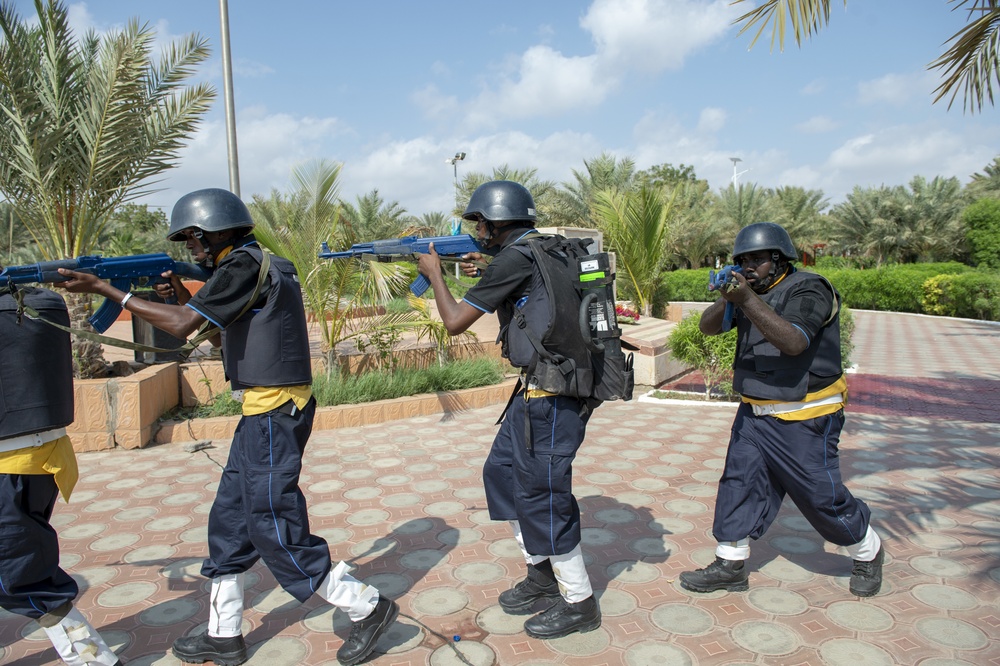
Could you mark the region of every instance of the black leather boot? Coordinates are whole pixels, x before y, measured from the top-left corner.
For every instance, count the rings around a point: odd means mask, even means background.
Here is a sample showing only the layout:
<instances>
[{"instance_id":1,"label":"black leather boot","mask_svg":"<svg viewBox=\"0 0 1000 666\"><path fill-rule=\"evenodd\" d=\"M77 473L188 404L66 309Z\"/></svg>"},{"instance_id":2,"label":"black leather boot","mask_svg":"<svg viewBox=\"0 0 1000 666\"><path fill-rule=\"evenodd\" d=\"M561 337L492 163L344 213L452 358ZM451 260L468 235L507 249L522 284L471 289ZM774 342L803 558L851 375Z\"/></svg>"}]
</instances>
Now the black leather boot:
<instances>
[{"instance_id":1,"label":"black leather boot","mask_svg":"<svg viewBox=\"0 0 1000 666\"><path fill-rule=\"evenodd\" d=\"M854 560L849 588L851 593L859 597L872 597L880 591L882 582L882 573L884 558L884 549L881 545L873 561L864 561Z\"/></svg>"},{"instance_id":2,"label":"black leather boot","mask_svg":"<svg viewBox=\"0 0 1000 666\"><path fill-rule=\"evenodd\" d=\"M706 568L680 573L680 586L691 591L705 593L720 590L735 591L745 591L749 589L748 574L744 561L727 560L716 556L715 561Z\"/></svg>"},{"instance_id":3,"label":"black leather boot","mask_svg":"<svg viewBox=\"0 0 1000 666\"><path fill-rule=\"evenodd\" d=\"M211 637L206 633L182 637L174 641L172 648L172 652L175 657L184 662L198 664L210 661L220 666L238 666L248 660L246 645L242 635L224 638Z\"/></svg>"},{"instance_id":4,"label":"black leather boot","mask_svg":"<svg viewBox=\"0 0 1000 666\"><path fill-rule=\"evenodd\" d=\"M600 628L602 618L596 598L592 596L584 600L576 603L569 603L560 597L554 606L526 621L524 627L527 634L532 637L542 639L553 639L579 632L584 633Z\"/></svg>"},{"instance_id":5,"label":"black leather boot","mask_svg":"<svg viewBox=\"0 0 1000 666\"><path fill-rule=\"evenodd\" d=\"M380 595L375 607L369 616L354 623L348 638L337 652L337 660L346 666L352 666L365 660L374 650L379 637L384 634L396 619L399 612L399 606L393 601Z\"/></svg>"},{"instance_id":6,"label":"black leather boot","mask_svg":"<svg viewBox=\"0 0 1000 666\"><path fill-rule=\"evenodd\" d=\"M560 596L558 584L555 578L550 560L547 559L537 565L528 564L526 577L512 588L500 593L498 600L501 607L507 614L525 614L530 612L535 602L540 599L556 598Z\"/></svg>"}]
</instances>

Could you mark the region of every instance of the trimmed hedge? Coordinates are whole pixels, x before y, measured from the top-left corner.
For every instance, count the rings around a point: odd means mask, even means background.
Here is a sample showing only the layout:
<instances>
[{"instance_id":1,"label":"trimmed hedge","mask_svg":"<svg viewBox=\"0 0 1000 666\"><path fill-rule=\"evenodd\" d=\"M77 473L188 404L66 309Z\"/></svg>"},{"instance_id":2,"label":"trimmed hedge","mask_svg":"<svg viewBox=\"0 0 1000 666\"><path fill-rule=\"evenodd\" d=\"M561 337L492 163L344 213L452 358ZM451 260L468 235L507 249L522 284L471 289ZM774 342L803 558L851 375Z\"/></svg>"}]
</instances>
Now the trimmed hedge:
<instances>
[{"instance_id":1,"label":"trimmed hedge","mask_svg":"<svg viewBox=\"0 0 1000 666\"><path fill-rule=\"evenodd\" d=\"M985 320L1000 321L1000 271L980 271L956 262L891 265L872 269L822 268L816 271L828 279L840 293L846 306L856 309L933 314ZM717 296L707 290L709 269L676 270L663 277L664 289L670 301L689 301L712 302Z\"/></svg>"}]
</instances>

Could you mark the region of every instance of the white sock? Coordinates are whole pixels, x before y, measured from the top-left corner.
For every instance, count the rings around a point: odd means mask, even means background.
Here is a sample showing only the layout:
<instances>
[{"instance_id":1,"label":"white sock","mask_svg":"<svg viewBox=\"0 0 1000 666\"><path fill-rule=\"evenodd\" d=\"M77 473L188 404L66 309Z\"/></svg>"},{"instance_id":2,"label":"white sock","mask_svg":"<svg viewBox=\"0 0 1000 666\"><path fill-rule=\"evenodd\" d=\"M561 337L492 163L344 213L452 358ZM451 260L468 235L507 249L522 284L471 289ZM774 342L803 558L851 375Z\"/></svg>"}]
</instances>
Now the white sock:
<instances>
[{"instance_id":1,"label":"white sock","mask_svg":"<svg viewBox=\"0 0 1000 666\"><path fill-rule=\"evenodd\" d=\"M716 550L716 555L722 559L734 561L743 561L750 558L750 538L745 538L737 541L727 542L718 542Z\"/></svg>"},{"instance_id":2,"label":"white sock","mask_svg":"<svg viewBox=\"0 0 1000 666\"><path fill-rule=\"evenodd\" d=\"M573 550L566 554L550 556L555 577L559 584L561 596L569 603L576 603L593 596L593 592L579 543Z\"/></svg>"},{"instance_id":3,"label":"white sock","mask_svg":"<svg viewBox=\"0 0 1000 666\"><path fill-rule=\"evenodd\" d=\"M537 565L550 558L547 556L533 555L529 554L525 547L522 533L520 525L516 519L512 521L509 521L514 533L514 537L519 546L526 563L532 565Z\"/></svg>"},{"instance_id":4,"label":"white sock","mask_svg":"<svg viewBox=\"0 0 1000 666\"><path fill-rule=\"evenodd\" d=\"M863 539L857 543L846 547L849 554L853 560L868 562L873 560L881 547L881 541L879 537L869 524L865 535Z\"/></svg>"},{"instance_id":5,"label":"white sock","mask_svg":"<svg viewBox=\"0 0 1000 666\"><path fill-rule=\"evenodd\" d=\"M351 622L356 622L370 616L378 601L379 592L376 588L360 581L347 573L350 565L341 562L334 567L328 575L320 584L318 594L334 606L346 612Z\"/></svg>"},{"instance_id":6,"label":"white sock","mask_svg":"<svg viewBox=\"0 0 1000 666\"><path fill-rule=\"evenodd\" d=\"M100 635L71 603L68 602L54 612L42 616L38 621L61 659L69 666L112 666L118 662L118 657L107 645Z\"/></svg>"},{"instance_id":7,"label":"white sock","mask_svg":"<svg viewBox=\"0 0 1000 666\"><path fill-rule=\"evenodd\" d=\"M244 573L238 573L219 576L212 579L210 598L210 614L208 628L209 637L226 638L242 635L242 622L244 606Z\"/></svg>"}]
</instances>

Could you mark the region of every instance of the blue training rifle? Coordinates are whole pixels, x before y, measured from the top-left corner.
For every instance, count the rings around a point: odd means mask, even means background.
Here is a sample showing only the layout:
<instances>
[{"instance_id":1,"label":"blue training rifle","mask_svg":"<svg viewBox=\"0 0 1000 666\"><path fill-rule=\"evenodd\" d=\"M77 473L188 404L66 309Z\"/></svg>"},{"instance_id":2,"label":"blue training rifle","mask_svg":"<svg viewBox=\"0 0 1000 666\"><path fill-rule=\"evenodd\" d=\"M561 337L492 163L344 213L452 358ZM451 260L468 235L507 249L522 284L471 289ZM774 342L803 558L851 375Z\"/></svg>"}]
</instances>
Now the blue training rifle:
<instances>
[{"instance_id":1,"label":"blue training rifle","mask_svg":"<svg viewBox=\"0 0 1000 666\"><path fill-rule=\"evenodd\" d=\"M9 266L0 271L0 288L12 285L35 283L57 283L69 280L57 271L61 268L92 274L109 281L117 289L128 293L134 286L141 286L167 282L162 273L170 271L179 276L196 280L207 281L211 274L207 269L192 263L176 261L165 253L118 257L103 257L99 255L89 255L76 258L43 262L20 266ZM94 329L101 333L105 332L117 318L122 309L120 304L105 298L102 304L88 320Z\"/></svg>"},{"instance_id":2,"label":"blue training rifle","mask_svg":"<svg viewBox=\"0 0 1000 666\"><path fill-rule=\"evenodd\" d=\"M709 279L709 291L722 290L728 291L738 285L738 282L734 276L734 273L741 273L741 267L734 265L723 266L718 272L710 270ZM735 307L732 303L727 301L725 307L722 325L722 332L728 332L732 327L732 321L735 311Z\"/></svg>"},{"instance_id":3,"label":"blue training rifle","mask_svg":"<svg viewBox=\"0 0 1000 666\"><path fill-rule=\"evenodd\" d=\"M466 254L482 252L482 247L469 233L449 236L425 237L409 236L396 239L381 240L356 244L347 250L333 253L326 242L321 243L321 251L318 256L322 259L336 259L355 258L389 262L408 260L416 260L419 254L426 254L430 252L430 244L434 244L435 251L443 258L454 261ZM410 292L419 297L430 287L430 283L424 275L419 275L410 286Z\"/></svg>"}]
</instances>

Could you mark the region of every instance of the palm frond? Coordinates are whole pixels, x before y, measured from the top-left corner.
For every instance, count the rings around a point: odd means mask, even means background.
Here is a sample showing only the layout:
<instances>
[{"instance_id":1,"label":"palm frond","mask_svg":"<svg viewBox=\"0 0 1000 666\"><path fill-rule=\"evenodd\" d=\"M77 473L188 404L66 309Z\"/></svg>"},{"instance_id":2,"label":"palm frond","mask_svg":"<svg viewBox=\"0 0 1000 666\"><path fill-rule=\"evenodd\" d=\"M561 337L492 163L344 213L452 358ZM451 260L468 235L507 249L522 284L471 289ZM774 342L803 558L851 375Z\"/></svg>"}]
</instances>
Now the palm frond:
<instances>
[{"instance_id":1,"label":"palm frond","mask_svg":"<svg viewBox=\"0 0 1000 666\"><path fill-rule=\"evenodd\" d=\"M967 10L971 21L948 40L952 44L944 54L930 64L927 68L941 70L945 79L935 90L935 103L949 96L948 106L950 110L958 94L963 91L964 111L973 113L981 111L986 100L993 106L993 83L1000 80L1000 8L999 0L950 0L956 5L953 9L958 9L971 3Z\"/></svg>"}]
</instances>

